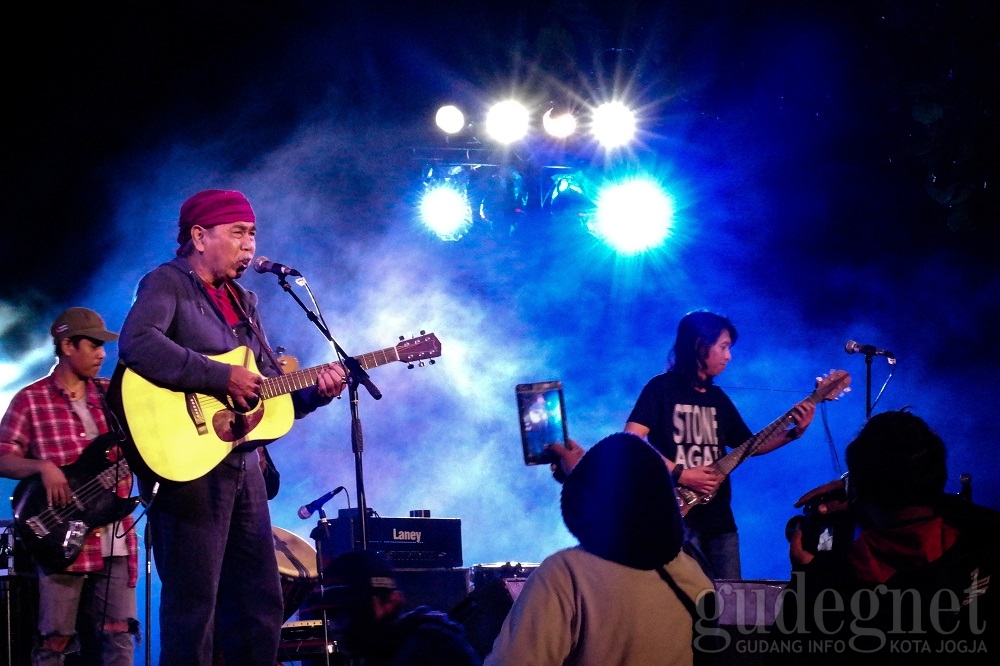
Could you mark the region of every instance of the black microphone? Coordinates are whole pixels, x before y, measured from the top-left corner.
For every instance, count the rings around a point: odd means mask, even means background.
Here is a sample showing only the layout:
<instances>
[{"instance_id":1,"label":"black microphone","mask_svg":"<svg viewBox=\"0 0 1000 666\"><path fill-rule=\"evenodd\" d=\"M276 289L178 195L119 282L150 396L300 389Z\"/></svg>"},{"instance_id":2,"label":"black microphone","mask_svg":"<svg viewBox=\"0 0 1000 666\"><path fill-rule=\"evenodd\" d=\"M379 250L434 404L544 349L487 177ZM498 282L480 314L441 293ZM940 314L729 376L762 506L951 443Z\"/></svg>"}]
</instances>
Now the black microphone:
<instances>
[{"instance_id":1,"label":"black microphone","mask_svg":"<svg viewBox=\"0 0 1000 666\"><path fill-rule=\"evenodd\" d=\"M267 273L272 273L283 278L289 276L301 276L301 273L295 269L276 262L271 262L266 256L258 256L253 262L253 267L255 271L262 274Z\"/></svg>"},{"instance_id":2,"label":"black microphone","mask_svg":"<svg viewBox=\"0 0 1000 666\"><path fill-rule=\"evenodd\" d=\"M894 354L890 351L882 349L879 349L871 345L863 345L850 339L845 345L845 351L850 354L859 353L865 354L867 356L884 356L890 359L895 359Z\"/></svg>"},{"instance_id":3,"label":"black microphone","mask_svg":"<svg viewBox=\"0 0 1000 666\"><path fill-rule=\"evenodd\" d=\"M316 511L322 507L325 503L338 494L346 489L342 485L310 503L301 507L298 511L298 516L302 519L307 519Z\"/></svg>"}]
</instances>

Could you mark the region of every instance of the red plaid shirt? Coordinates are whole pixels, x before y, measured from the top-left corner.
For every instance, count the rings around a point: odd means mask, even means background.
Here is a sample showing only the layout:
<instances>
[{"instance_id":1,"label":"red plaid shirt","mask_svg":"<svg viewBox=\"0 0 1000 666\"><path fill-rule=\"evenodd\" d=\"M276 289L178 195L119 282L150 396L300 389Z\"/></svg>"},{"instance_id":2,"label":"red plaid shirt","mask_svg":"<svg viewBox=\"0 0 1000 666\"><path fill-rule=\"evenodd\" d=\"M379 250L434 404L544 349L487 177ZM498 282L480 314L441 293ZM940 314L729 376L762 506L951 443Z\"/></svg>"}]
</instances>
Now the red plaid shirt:
<instances>
[{"instance_id":1,"label":"red plaid shirt","mask_svg":"<svg viewBox=\"0 0 1000 666\"><path fill-rule=\"evenodd\" d=\"M61 467L75 462L91 441L86 437L82 421L72 408L69 397L49 375L27 386L14 396L0 424L0 455L13 454L29 458L50 460ZM70 572L87 572L100 570L104 567L101 544L100 527L89 534L77 559L64 570ZM99 378L87 383L86 396L87 405L101 434L106 433L108 429L101 397L94 382L98 382L107 390L108 380ZM138 542L131 515L123 520L121 529L128 530L126 538L129 558L129 586L135 588L138 576ZM131 476L120 484L118 490L120 496L127 497L131 489Z\"/></svg>"}]
</instances>

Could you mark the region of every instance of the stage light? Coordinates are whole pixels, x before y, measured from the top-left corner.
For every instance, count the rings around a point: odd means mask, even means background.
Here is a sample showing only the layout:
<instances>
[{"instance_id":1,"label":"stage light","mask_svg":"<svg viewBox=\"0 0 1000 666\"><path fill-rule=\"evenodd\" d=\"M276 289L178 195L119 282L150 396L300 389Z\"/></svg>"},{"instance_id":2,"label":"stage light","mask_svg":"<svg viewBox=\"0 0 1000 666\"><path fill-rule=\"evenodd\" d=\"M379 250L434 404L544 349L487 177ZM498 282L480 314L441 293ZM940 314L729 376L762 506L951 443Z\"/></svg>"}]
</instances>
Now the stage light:
<instances>
[{"instance_id":1,"label":"stage light","mask_svg":"<svg viewBox=\"0 0 1000 666\"><path fill-rule=\"evenodd\" d=\"M556 138L562 139L567 138L575 132L577 124L575 117L568 111L554 113L555 109L549 109L543 116L542 121L543 127L547 133Z\"/></svg>"},{"instance_id":2,"label":"stage light","mask_svg":"<svg viewBox=\"0 0 1000 666\"><path fill-rule=\"evenodd\" d=\"M617 101L601 104L592 114L592 133L599 143L608 149L623 146L630 142L634 136L636 129L636 115L622 103Z\"/></svg>"},{"instance_id":3,"label":"stage light","mask_svg":"<svg viewBox=\"0 0 1000 666\"><path fill-rule=\"evenodd\" d=\"M459 240L472 224L472 213L468 198L464 188L448 182L438 182L428 186L419 201L419 213L422 222L443 240Z\"/></svg>"},{"instance_id":4,"label":"stage light","mask_svg":"<svg viewBox=\"0 0 1000 666\"><path fill-rule=\"evenodd\" d=\"M435 121L438 127L447 134L454 134L460 132L465 126L465 118L463 112L453 105L445 105L438 109L435 117Z\"/></svg>"},{"instance_id":5,"label":"stage light","mask_svg":"<svg viewBox=\"0 0 1000 666\"><path fill-rule=\"evenodd\" d=\"M592 181L581 171L576 171L563 169L550 176L551 187L543 202L543 207L547 208L552 216L560 217L579 218L592 214L594 205L592 197L593 193Z\"/></svg>"},{"instance_id":6,"label":"stage light","mask_svg":"<svg viewBox=\"0 0 1000 666\"><path fill-rule=\"evenodd\" d=\"M663 244L670 231L673 221L673 202L657 183L644 178L633 178L623 182L606 186L598 193L595 214L588 224L590 231L613 247L621 254L631 255L655 248Z\"/></svg>"},{"instance_id":7,"label":"stage light","mask_svg":"<svg viewBox=\"0 0 1000 666\"><path fill-rule=\"evenodd\" d=\"M473 202L478 202L478 215L483 222L488 223L492 233L507 236L516 228L525 211L528 199L527 184L522 174L512 167L501 167L495 169L481 170L475 183L470 183L470 196Z\"/></svg>"},{"instance_id":8,"label":"stage light","mask_svg":"<svg viewBox=\"0 0 1000 666\"><path fill-rule=\"evenodd\" d=\"M527 134L529 125L529 114L527 109L521 104L513 100L507 100L493 105L488 112L486 119L486 131L495 140L503 144L510 144L523 138Z\"/></svg>"}]
</instances>

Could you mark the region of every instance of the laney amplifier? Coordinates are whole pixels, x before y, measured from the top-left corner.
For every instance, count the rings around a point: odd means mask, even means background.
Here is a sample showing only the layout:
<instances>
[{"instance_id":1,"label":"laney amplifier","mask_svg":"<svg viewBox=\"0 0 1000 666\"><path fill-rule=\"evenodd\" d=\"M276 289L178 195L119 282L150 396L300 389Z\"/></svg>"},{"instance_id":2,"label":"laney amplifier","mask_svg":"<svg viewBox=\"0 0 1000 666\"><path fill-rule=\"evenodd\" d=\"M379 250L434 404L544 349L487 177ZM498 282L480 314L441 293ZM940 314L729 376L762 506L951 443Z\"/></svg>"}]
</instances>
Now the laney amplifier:
<instances>
[{"instance_id":1,"label":"laney amplifier","mask_svg":"<svg viewBox=\"0 0 1000 666\"><path fill-rule=\"evenodd\" d=\"M372 511L366 520L368 550L380 552L397 568L453 568L462 566L461 520L454 518L411 517L405 518L375 516ZM324 549L324 554L332 557L361 547L361 531L358 511L341 509L338 514L338 518L330 521L329 542Z\"/></svg>"}]
</instances>

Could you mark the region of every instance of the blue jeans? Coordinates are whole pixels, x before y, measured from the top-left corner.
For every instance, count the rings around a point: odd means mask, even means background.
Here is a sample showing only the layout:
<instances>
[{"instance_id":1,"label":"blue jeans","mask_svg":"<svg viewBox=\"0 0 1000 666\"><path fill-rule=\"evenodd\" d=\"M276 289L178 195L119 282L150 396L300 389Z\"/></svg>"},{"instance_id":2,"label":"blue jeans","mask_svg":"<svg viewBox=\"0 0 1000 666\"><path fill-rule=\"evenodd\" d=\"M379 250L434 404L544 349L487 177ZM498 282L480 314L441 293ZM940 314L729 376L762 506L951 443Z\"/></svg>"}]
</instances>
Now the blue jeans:
<instances>
[{"instance_id":1,"label":"blue jeans","mask_svg":"<svg viewBox=\"0 0 1000 666\"><path fill-rule=\"evenodd\" d=\"M157 572L162 583L160 605L161 666L212 666L215 629L226 664L245 666L271 666L275 665L284 608L264 482L256 451L246 453L234 452L202 478L182 483L164 482L149 514Z\"/></svg>"},{"instance_id":2,"label":"blue jeans","mask_svg":"<svg viewBox=\"0 0 1000 666\"><path fill-rule=\"evenodd\" d=\"M741 568L738 533L734 532L712 535L705 535L698 531L690 528L685 528L685 535L686 547L692 548L696 551L695 558L700 554L703 568L707 565L710 570L705 573L714 579L729 579L736 580L741 579Z\"/></svg>"},{"instance_id":3,"label":"blue jeans","mask_svg":"<svg viewBox=\"0 0 1000 666\"><path fill-rule=\"evenodd\" d=\"M129 623L135 621L137 613L135 589L128 586L128 556L104 557L104 570L86 573L53 573L39 570L39 643L32 650L32 662L34 666L58 666L63 664L65 654L80 651L81 642L76 633L79 617L85 645L94 652L103 666L132 666L134 653L133 638L129 631ZM64 648L58 651L44 645L48 637L64 637L68 639Z\"/></svg>"}]
</instances>

